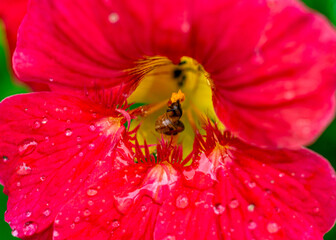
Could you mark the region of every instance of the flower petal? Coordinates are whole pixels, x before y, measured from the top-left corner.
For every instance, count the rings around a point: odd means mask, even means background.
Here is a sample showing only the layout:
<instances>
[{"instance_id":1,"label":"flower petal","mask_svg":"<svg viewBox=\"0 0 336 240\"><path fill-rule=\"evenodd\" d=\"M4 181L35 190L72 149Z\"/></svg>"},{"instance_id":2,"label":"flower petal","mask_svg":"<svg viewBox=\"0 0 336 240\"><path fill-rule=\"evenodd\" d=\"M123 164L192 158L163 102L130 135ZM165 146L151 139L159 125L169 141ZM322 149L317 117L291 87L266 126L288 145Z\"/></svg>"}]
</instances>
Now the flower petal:
<instances>
[{"instance_id":1,"label":"flower petal","mask_svg":"<svg viewBox=\"0 0 336 240\"><path fill-rule=\"evenodd\" d=\"M191 166L185 168L171 167L167 172L169 177L160 178L161 174L151 175L153 168L161 169L162 163L153 166L141 164L135 164L99 180L88 188L99 188L98 194L89 197L84 189L65 206L57 217L55 228L57 239L90 239L94 236L98 236L102 239L153 239L157 240L198 239L275 239L323 239L323 235L333 225L336 215L336 176L334 171L325 159L305 149L297 150L266 150L248 145L237 139L229 139L227 146L215 147L207 156L204 152ZM144 191L149 175L157 177L154 182L163 189L162 179L170 179L168 195L162 195L161 201L157 201L155 191Z\"/></svg>"},{"instance_id":2,"label":"flower petal","mask_svg":"<svg viewBox=\"0 0 336 240\"><path fill-rule=\"evenodd\" d=\"M268 24L258 43L245 61L236 64L229 68L222 65L223 70L213 75L215 87L215 108L220 118L230 130L236 133L243 139L249 142L264 146L297 147L311 143L333 119L335 110L335 91L336 37L335 30L321 17L308 12L301 5L287 1L274 1L273 5L269 0L272 11Z\"/></svg>"},{"instance_id":3,"label":"flower petal","mask_svg":"<svg viewBox=\"0 0 336 240\"><path fill-rule=\"evenodd\" d=\"M127 161L120 162L113 152L119 151L124 152L120 140L125 131L121 121L122 117L118 114L119 118L113 118L117 115L114 110L87 100L51 93L33 93L31 94L19 95L8 98L0 103L0 154L1 158L0 165L0 180L5 187L5 193L9 195L8 210L5 217L18 237L28 237L42 232L52 224L57 213L62 207L78 190L81 186L89 183L112 169L117 169L128 164Z\"/></svg>"}]
</instances>

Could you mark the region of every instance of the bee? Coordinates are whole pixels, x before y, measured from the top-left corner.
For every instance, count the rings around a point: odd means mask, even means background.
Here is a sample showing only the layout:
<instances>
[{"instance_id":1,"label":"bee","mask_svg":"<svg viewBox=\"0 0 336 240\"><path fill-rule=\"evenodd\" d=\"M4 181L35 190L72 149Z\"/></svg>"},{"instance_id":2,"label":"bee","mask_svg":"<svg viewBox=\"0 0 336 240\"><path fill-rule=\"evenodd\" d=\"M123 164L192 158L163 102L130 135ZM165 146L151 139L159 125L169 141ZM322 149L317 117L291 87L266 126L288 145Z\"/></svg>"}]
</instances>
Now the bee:
<instances>
[{"instance_id":1,"label":"bee","mask_svg":"<svg viewBox=\"0 0 336 240\"><path fill-rule=\"evenodd\" d=\"M164 114L160 115L157 119L155 123L155 130L160 133L162 134L169 135L175 135L183 131L185 127L184 128L184 124L180 121L180 119L182 115L182 110L180 102L180 100L176 100L178 101L172 103L168 105L168 108Z\"/></svg>"}]
</instances>

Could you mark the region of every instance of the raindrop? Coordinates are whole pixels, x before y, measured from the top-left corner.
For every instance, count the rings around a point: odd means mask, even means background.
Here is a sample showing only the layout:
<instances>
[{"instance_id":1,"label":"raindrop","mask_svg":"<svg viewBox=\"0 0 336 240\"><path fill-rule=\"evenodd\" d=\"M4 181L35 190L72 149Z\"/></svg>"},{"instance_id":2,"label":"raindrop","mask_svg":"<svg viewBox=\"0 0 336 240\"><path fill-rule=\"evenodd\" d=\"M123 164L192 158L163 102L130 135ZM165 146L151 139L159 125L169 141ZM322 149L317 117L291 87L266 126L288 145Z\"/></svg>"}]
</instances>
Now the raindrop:
<instances>
[{"instance_id":1,"label":"raindrop","mask_svg":"<svg viewBox=\"0 0 336 240\"><path fill-rule=\"evenodd\" d=\"M53 236L54 237L58 237L59 236L59 232L55 230L54 229Z\"/></svg>"},{"instance_id":2,"label":"raindrop","mask_svg":"<svg viewBox=\"0 0 336 240\"><path fill-rule=\"evenodd\" d=\"M43 213L43 215L47 217L51 214L51 210L50 209L46 209Z\"/></svg>"},{"instance_id":3,"label":"raindrop","mask_svg":"<svg viewBox=\"0 0 336 240\"><path fill-rule=\"evenodd\" d=\"M189 203L189 199L188 198L185 194L183 194L179 195L176 199L176 207L182 209L186 208L187 207Z\"/></svg>"},{"instance_id":4,"label":"raindrop","mask_svg":"<svg viewBox=\"0 0 336 240\"><path fill-rule=\"evenodd\" d=\"M12 233L13 236L16 237L18 236L18 231L17 230L13 230Z\"/></svg>"},{"instance_id":5,"label":"raindrop","mask_svg":"<svg viewBox=\"0 0 336 240\"><path fill-rule=\"evenodd\" d=\"M86 217L91 215L91 214L90 210L86 209L85 211L84 209L83 215L86 216Z\"/></svg>"},{"instance_id":6,"label":"raindrop","mask_svg":"<svg viewBox=\"0 0 336 240\"><path fill-rule=\"evenodd\" d=\"M5 163L9 161L7 160L9 160L7 156L2 156L2 161Z\"/></svg>"},{"instance_id":7,"label":"raindrop","mask_svg":"<svg viewBox=\"0 0 336 240\"><path fill-rule=\"evenodd\" d=\"M91 150L93 150L95 148L95 144L92 143L88 145L88 149Z\"/></svg>"},{"instance_id":8,"label":"raindrop","mask_svg":"<svg viewBox=\"0 0 336 240\"><path fill-rule=\"evenodd\" d=\"M248 187L252 189L252 188L256 187L256 183L254 182L249 182L248 185Z\"/></svg>"},{"instance_id":9,"label":"raindrop","mask_svg":"<svg viewBox=\"0 0 336 240\"><path fill-rule=\"evenodd\" d=\"M80 221L80 217L77 216L74 220L75 223L78 223Z\"/></svg>"},{"instance_id":10,"label":"raindrop","mask_svg":"<svg viewBox=\"0 0 336 240\"><path fill-rule=\"evenodd\" d=\"M109 14L108 19L110 23L117 23L119 20L119 15L117 13L113 12L114 13Z\"/></svg>"},{"instance_id":11,"label":"raindrop","mask_svg":"<svg viewBox=\"0 0 336 240\"><path fill-rule=\"evenodd\" d=\"M249 204L247 208L249 212L253 212L255 209L255 205L253 204Z\"/></svg>"},{"instance_id":12,"label":"raindrop","mask_svg":"<svg viewBox=\"0 0 336 240\"><path fill-rule=\"evenodd\" d=\"M32 153L33 153L36 148L38 143L33 139L26 139L19 144L18 149L20 155L23 156L28 155Z\"/></svg>"},{"instance_id":13,"label":"raindrop","mask_svg":"<svg viewBox=\"0 0 336 240\"><path fill-rule=\"evenodd\" d=\"M161 240L176 240L176 237L172 235L170 235L165 237Z\"/></svg>"},{"instance_id":14,"label":"raindrop","mask_svg":"<svg viewBox=\"0 0 336 240\"><path fill-rule=\"evenodd\" d=\"M32 212L31 211L27 211L26 213L26 217L30 217L32 214Z\"/></svg>"},{"instance_id":15,"label":"raindrop","mask_svg":"<svg viewBox=\"0 0 336 240\"><path fill-rule=\"evenodd\" d=\"M248 229L250 229L251 230L256 229L257 225L254 221L250 221L248 224Z\"/></svg>"},{"instance_id":16,"label":"raindrop","mask_svg":"<svg viewBox=\"0 0 336 240\"><path fill-rule=\"evenodd\" d=\"M46 180L46 178L43 174L40 178L40 179L42 182Z\"/></svg>"},{"instance_id":17,"label":"raindrop","mask_svg":"<svg viewBox=\"0 0 336 240\"><path fill-rule=\"evenodd\" d=\"M234 199L229 203L230 208L234 209L238 207L239 205L239 204L238 200Z\"/></svg>"},{"instance_id":18,"label":"raindrop","mask_svg":"<svg viewBox=\"0 0 336 240\"><path fill-rule=\"evenodd\" d=\"M31 236L36 232L37 228L37 224L30 221L31 222L26 222L24 227L23 230L23 234L26 236Z\"/></svg>"},{"instance_id":19,"label":"raindrop","mask_svg":"<svg viewBox=\"0 0 336 240\"><path fill-rule=\"evenodd\" d=\"M40 121L35 121L33 127L35 129L37 129L41 127L41 125Z\"/></svg>"},{"instance_id":20,"label":"raindrop","mask_svg":"<svg viewBox=\"0 0 336 240\"><path fill-rule=\"evenodd\" d=\"M89 200L88 203L89 206L91 206L95 203L91 200Z\"/></svg>"},{"instance_id":21,"label":"raindrop","mask_svg":"<svg viewBox=\"0 0 336 240\"><path fill-rule=\"evenodd\" d=\"M68 137L72 135L72 130L70 129L66 129L65 133L66 137L67 135Z\"/></svg>"},{"instance_id":22,"label":"raindrop","mask_svg":"<svg viewBox=\"0 0 336 240\"><path fill-rule=\"evenodd\" d=\"M320 210L320 208L319 207L315 207L314 209L314 213L318 213Z\"/></svg>"},{"instance_id":23,"label":"raindrop","mask_svg":"<svg viewBox=\"0 0 336 240\"><path fill-rule=\"evenodd\" d=\"M146 206L142 206L141 209L142 213L143 212L147 210L147 207Z\"/></svg>"},{"instance_id":24,"label":"raindrop","mask_svg":"<svg viewBox=\"0 0 336 240\"><path fill-rule=\"evenodd\" d=\"M120 225L119 221L118 220L114 220L111 224L112 228L115 229L119 227Z\"/></svg>"},{"instance_id":25,"label":"raindrop","mask_svg":"<svg viewBox=\"0 0 336 240\"><path fill-rule=\"evenodd\" d=\"M283 173L279 173L279 177L281 178L284 177L285 174Z\"/></svg>"},{"instance_id":26,"label":"raindrop","mask_svg":"<svg viewBox=\"0 0 336 240\"><path fill-rule=\"evenodd\" d=\"M47 118L43 118L41 122L42 124L46 124L48 121L48 119Z\"/></svg>"},{"instance_id":27,"label":"raindrop","mask_svg":"<svg viewBox=\"0 0 336 240\"><path fill-rule=\"evenodd\" d=\"M215 205L213 209L214 209L214 213L218 215L224 214L222 213L225 211L225 207L220 204L216 204L218 205Z\"/></svg>"},{"instance_id":28,"label":"raindrop","mask_svg":"<svg viewBox=\"0 0 336 240\"><path fill-rule=\"evenodd\" d=\"M272 223L268 223L267 228L268 232L274 234L272 233L277 233L279 231L279 227L277 223L271 222Z\"/></svg>"},{"instance_id":29,"label":"raindrop","mask_svg":"<svg viewBox=\"0 0 336 240\"><path fill-rule=\"evenodd\" d=\"M18 175L27 175L31 173L32 169L23 162L17 169L16 171Z\"/></svg>"},{"instance_id":30,"label":"raindrop","mask_svg":"<svg viewBox=\"0 0 336 240\"><path fill-rule=\"evenodd\" d=\"M96 129L96 128L94 124L91 124L89 127L89 128L91 131L95 131Z\"/></svg>"},{"instance_id":31,"label":"raindrop","mask_svg":"<svg viewBox=\"0 0 336 240\"><path fill-rule=\"evenodd\" d=\"M70 226L71 229L74 229L75 228L75 224L73 222Z\"/></svg>"},{"instance_id":32,"label":"raindrop","mask_svg":"<svg viewBox=\"0 0 336 240\"><path fill-rule=\"evenodd\" d=\"M78 143L79 142L82 140L80 136L79 135L76 139Z\"/></svg>"},{"instance_id":33,"label":"raindrop","mask_svg":"<svg viewBox=\"0 0 336 240\"><path fill-rule=\"evenodd\" d=\"M88 189L87 191L87 195L90 196L94 196L99 192L97 190L93 189Z\"/></svg>"}]
</instances>

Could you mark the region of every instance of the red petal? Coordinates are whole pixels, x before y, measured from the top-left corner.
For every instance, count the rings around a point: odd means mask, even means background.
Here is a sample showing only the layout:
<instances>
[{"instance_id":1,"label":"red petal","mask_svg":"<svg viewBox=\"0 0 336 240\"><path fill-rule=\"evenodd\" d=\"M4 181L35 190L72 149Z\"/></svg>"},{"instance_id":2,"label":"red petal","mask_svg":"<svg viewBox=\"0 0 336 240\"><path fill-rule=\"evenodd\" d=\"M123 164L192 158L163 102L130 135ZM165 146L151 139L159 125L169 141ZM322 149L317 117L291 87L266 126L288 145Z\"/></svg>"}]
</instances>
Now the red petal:
<instances>
[{"instance_id":1,"label":"red petal","mask_svg":"<svg viewBox=\"0 0 336 240\"><path fill-rule=\"evenodd\" d=\"M217 147L207 156L203 156L182 172L171 167L165 174L151 174L161 168L162 163L153 167L142 164L136 164L98 181L88 188L81 191L58 215L55 230L59 239L92 239L95 235L103 239L152 239L159 240L198 239L237 239L241 240L264 239L313 239L322 239L325 232L333 225L336 215L336 176L334 171L325 159L307 150L267 150L247 145L236 139L230 139L227 146ZM160 187L164 186L160 176L170 176L167 186L168 195L162 195L161 201L157 201L155 191L144 191L144 187L149 185L147 179L152 179L154 184ZM87 192L90 188L99 189L94 196L88 196Z\"/></svg>"},{"instance_id":2,"label":"red petal","mask_svg":"<svg viewBox=\"0 0 336 240\"><path fill-rule=\"evenodd\" d=\"M100 177L115 169L128 164L127 160L119 161L120 157L115 157L115 151L120 150L126 154L119 140L125 130L121 122L121 116L113 110L89 101L67 96L50 93L34 93L15 96L5 99L0 105L0 154L1 158L0 167L0 180L5 186L5 193L9 195L8 210L5 217L19 237L27 237L43 231L53 222L56 215L62 206L80 189L82 185L89 184L95 179ZM119 118L114 118L117 114Z\"/></svg>"},{"instance_id":3,"label":"red petal","mask_svg":"<svg viewBox=\"0 0 336 240\"><path fill-rule=\"evenodd\" d=\"M272 12L267 26L258 44L254 46L248 58L228 68L222 65L223 70L213 75L216 87L215 94L215 107L220 119L224 122L226 126L246 141L264 146L297 147L310 143L321 133L334 117L335 105L335 100L334 96L335 90L336 39L335 30L321 17L309 13L294 1L290 4L286 1L278 1L271 5Z\"/></svg>"}]
</instances>

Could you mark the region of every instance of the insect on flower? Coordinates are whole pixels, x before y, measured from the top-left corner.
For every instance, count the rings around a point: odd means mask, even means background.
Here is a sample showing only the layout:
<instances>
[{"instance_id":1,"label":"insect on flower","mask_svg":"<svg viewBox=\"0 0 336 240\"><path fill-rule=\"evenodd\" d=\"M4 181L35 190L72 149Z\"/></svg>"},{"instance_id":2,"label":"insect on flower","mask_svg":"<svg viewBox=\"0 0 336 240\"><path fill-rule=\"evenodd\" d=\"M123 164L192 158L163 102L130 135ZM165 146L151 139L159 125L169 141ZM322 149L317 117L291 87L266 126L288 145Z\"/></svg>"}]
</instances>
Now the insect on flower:
<instances>
[{"instance_id":1,"label":"insect on flower","mask_svg":"<svg viewBox=\"0 0 336 240\"><path fill-rule=\"evenodd\" d=\"M175 135L184 130L184 125L180 120L182 113L181 102L184 101L184 97L183 93L180 91L175 95L181 95L177 97L174 96L174 92L172 97L168 103L168 108L166 112L162 116L161 114L155 123L155 130L160 133L167 135Z\"/></svg>"}]
</instances>

